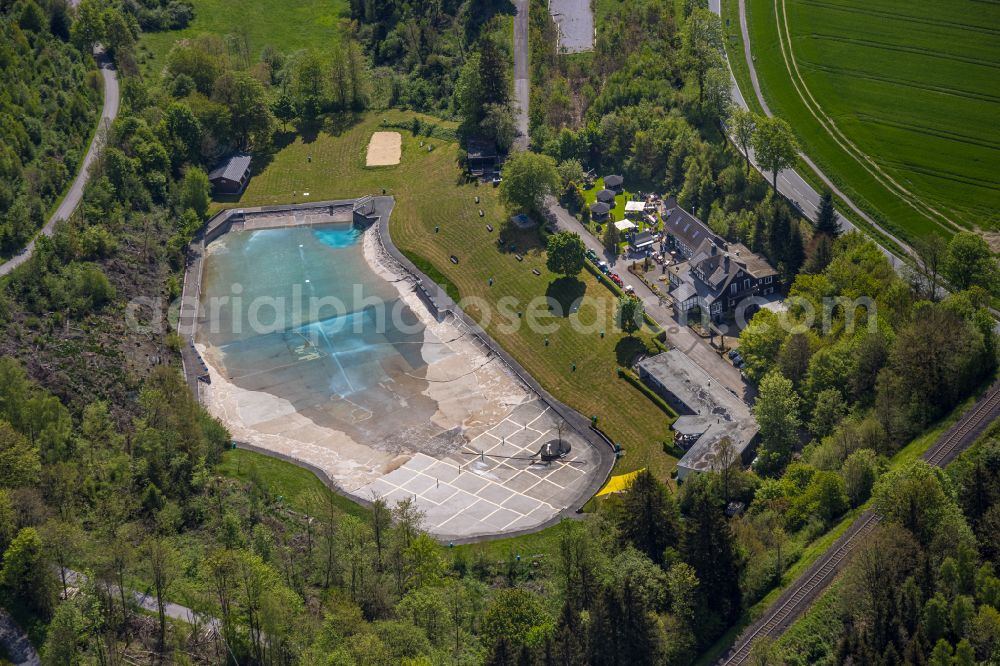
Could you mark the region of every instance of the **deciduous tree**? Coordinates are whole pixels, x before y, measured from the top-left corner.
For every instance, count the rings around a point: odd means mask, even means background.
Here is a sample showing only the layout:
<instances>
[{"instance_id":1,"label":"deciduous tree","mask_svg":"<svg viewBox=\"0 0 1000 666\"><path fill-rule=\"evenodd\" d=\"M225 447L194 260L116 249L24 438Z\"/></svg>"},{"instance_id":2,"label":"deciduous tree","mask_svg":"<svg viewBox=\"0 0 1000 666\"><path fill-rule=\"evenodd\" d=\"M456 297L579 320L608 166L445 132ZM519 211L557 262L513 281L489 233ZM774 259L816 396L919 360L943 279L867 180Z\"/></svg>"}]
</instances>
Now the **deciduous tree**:
<instances>
[{"instance_id":1,"label":"deciduous tree","mask_svg":"<svg viewBox=\"0 0 1000 666\"><path fill-rule=\"evenodd\" d=\"M799 399L795 392L791 382L776 371L771 371L760 383L758 396L754 406L754 412L760 428L760 438L761 442L757 469L763 474L776 474L789 462L793 448L798 442L799 414Z\"/></svg>"},{"instance_id":2,"label":"deciduous tree","mask_svg":"<svg viewBox=\"0 0 1000 666\"><path fill-rule=\"evenodd\" d=\"M746 173L749 174L750 170L750 160L749 153L756 128L756 116L751 112L736 105L732 105L729 121L728 125L734 139L741 149L745 158L745 163Z\"/></svg>"},{"instance_id":3,"label":"deciduous tree","mask_svg":"<svg viewBox=\"0 0 1000 666\"><path fill-rule=\"evenodd\" d=\"M644 303L636 296L627 294L619 297L616 309L615 320L618 327L629 336L633 335L641 329L644 318Z\"/></svg>"},{"instance_id":4,"label":"deciduous tree","mask_svg":"<svg viewBox=\"0 0 1000 666\"><path fill-rule=\"evenodd\" d=\"M772 187L777 190L776 180L779 172L794 165L798 151L798 145L791 128L785 120L778 118L769 117L758 119L753 138L753 145L757 162L764 169L772 174Z\"/></svg>"},{"instance_id":5,"label":"deciduous tree","mask_svg":"<svg viewBox=\"0 0 1000 666\"><path fill-rule=\"evenodd\" d=\"M545 198L558 190L559 176L554 161L551 157L527 151L516 152L508 158L503 167L503 179L500 185L500 198L511 211L537 212L543 210Z\"/></svg>"},{"instance_id":6,"label":"deciduous tree","mask_svg":"<svg viewBox=\"0 0 1000 666\"><path fill-rule=\"evenodd\" d=\"M562 231L548 236L546 251L546 266L551 272L570 277L576 276L583 270L586 259L585 254L586 249L583 241L578 234L568 231Z\"/></svg>"},{"instance_id":7,"label":"deciduous tree","mask_svg":"<svg viewBox=\"0 0 1000 666\"><path fill-rule=\"evenodd\" d=\"M706 8L695 7L685 21L682 33L682 56L688 68L693 72L699 88L699 108L703 105L705 81L709 72L723 63L723 35L721 18Z\"/></svg>"}]
</instances>

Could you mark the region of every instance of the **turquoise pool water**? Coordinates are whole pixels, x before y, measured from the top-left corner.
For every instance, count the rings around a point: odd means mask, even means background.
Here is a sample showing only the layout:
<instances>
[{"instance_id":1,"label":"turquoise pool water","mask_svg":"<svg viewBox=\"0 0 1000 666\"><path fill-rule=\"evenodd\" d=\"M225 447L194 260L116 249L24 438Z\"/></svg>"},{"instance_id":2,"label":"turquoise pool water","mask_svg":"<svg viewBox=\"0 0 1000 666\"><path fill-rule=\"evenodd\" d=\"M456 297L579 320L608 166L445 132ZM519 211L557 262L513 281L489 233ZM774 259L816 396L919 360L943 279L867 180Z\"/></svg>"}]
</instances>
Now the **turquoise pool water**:
<instances>
[{"instance_id":1,"label":"turquoise pool water","mask_svg":"<svg viewBox=\"0 0 1000 666\"><path fill-rule=\"evenodd\" d=\"M198 340L211 348L209 355L224 376L241 388L269 393L287 400L314 421L342 429L361 428L366 439L392 436L402 426L423 423L436 411L436 403L422 395L427 363L450 353L436 341L399 297L397 289L372 270L363 256L360 233L347 224L226 233L208 246L202 285L202 315L199 321ZM407 410L405 418L396 413L402 406Z\"/></svg>"}]
</instances>

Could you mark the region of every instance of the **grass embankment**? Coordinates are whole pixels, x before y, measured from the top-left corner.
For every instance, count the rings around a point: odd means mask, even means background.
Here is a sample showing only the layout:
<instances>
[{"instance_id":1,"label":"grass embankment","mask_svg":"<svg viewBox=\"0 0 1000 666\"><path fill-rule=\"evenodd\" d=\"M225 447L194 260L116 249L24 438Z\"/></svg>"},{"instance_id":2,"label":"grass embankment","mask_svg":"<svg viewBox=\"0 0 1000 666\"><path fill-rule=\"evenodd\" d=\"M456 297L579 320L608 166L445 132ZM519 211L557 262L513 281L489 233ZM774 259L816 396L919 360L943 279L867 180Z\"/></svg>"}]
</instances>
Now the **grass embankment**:
<instances>
[{"instance_id":1,"label":"grass embankment","mask_svg":"<svg viewBox=\"0 0 1000 666\"><path fill-rule=\"evenodd\" d=\"M535 231L504 232L505 245L497 244L507 216L499 202L496 188L462 183L457 165L457 143L414 136L404 129L401 165L391 167L365 168L364 157L369 138L386 117L392 124L412 118L413 114L390 112L370 115L337 137L322 133L307 143L299 136L279 150L252 180L238 203L224 204L246 206L352 197L385 191L397 199L390 226L394 243L411 257L422 258L436 272L433 276L468 300L479 299L464 308L549 391L585 416L597 415L602 429L625 449L627 455L616 465L616 474L648 466L665 481L676 461L662 451L662 442L668 438L668 417L632 385L617 377L616 368L627 363L636 351L651 344L647 331L637 338L624 337L612 326L616 298L586 270L576 279L561 279L547 270L541 240ZM590 330L576 331L567 317L546 317L543 322L556 328L549 332L528 327L529 314L548 315L545 306L528 308L532 299L549 295L564 304L583 296L578 320ZM503 299L510 317L500 317L496 305ZM514 331L501 325L512 321L521 323ZM445 126L449 124L422 116L423 121ZM449 261L452 254L460 264Z\"/></svg>"},{"instance_id":2,"label":"grass embankment","mask_svg":"<svg viewBox=\"0 0 1000 666\"><path fill-rule=\"evenodd\" d=\"M310 498L316 494L331 493L335 505L344 513L359 516L365 515L367 510L352 500L329 490L323 482L311 471L288 462L244 449L236 449L224 452L223 461L216 469L220 474L247 482L261 482L272 496L281 497L284 504L293 510L302 513L308 513L310 509Z\"/></svg>"},{"instance_id":3,"label":"grass embankment","mask_svg":"<svg viewBox=\"0 0 1000 666\"><path fill-rule=\"evenodd\" d=\"M299 49L312 47L326 50L340 42L341 21L350 17L349 2L345 0L284 0L277 2L270 0L244 0L237 5L223 0L191 0L194 7L194 18L184 30L143 33L140 48L145 47L145 66L148 71L156 72L165 64L165 56L176 41L206 34L218 36L240 35L246 37L251 58L256 59L264 47L269 45L288 55Z\"/></svg>"},{"instance_id":4,"label":"grass embankment","mask_svg":"<svg viewBox=\"0 0 1000 666\"><path fill-rule=\"evenodd\" d=\"M892 5L881 0L873 4L850 0L823 3L800 0L748 0L749 28L760 84L772 111L790 121L809 155L846 194L907 241L932 232L950 235L956 229L944 217L964 226L1000 227L1000 181L991 167L1000 157L1000 130L990 119L1000 113L1000 99L993 90L1000 50L997 29L1000 24L1000 8L969 7L965 12L952 5ZM926 218L931 206L943 215ZM815 100L812 113L802 98ZM793 55L798 65L797 72L790 61Z\"/></svg>"}]
</instances>

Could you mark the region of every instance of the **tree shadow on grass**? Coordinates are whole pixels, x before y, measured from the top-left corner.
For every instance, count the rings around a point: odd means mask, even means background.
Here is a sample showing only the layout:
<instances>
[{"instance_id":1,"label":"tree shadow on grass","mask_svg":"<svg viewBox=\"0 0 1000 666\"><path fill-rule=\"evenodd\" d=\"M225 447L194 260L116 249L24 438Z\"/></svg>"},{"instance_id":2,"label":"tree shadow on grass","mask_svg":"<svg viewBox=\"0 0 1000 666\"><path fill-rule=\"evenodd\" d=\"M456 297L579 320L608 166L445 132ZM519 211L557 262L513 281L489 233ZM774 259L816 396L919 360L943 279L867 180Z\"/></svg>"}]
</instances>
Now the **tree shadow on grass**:
<instances>
[{"instance_id":1,"label":"tree shadow on grass","mask_svg":"<svg viewBox=\"0 0 1000 666\"><path fill-rule=\"evenodd\" d=\"M546 288L546 296L550 302L550 309L555 316L568 317L572 312L573 305L578 303L586 291L586 286L584 282L573 276L564 276L551 281Z\"/></svg>"},{"instance_id":2,"label":"tree shadow on grass","mask_svg":"<svg viewBox=\"0 0 1000 666\"><path fill-rule=\"evenodd\" d=\"M537 229L533 228L523 229L514 224L509 219L500 223L499 234L497 241L497 250L503 253L511 253L523 255L543 250L544 246L539 237Z\"/></svg>"},{"instance_id":3,"label":"tree shadow on grass","mask_svg":"<svg viewBox=\"0 0 1000 666\"><path fill-rule=\"evenodd\" d=\"M642 339L634 336L624 336L617 344L615 348L616 361L619 366L627 367L631 368L639 357L648 353L648 349Z\"/></svg>"}]
</instances>

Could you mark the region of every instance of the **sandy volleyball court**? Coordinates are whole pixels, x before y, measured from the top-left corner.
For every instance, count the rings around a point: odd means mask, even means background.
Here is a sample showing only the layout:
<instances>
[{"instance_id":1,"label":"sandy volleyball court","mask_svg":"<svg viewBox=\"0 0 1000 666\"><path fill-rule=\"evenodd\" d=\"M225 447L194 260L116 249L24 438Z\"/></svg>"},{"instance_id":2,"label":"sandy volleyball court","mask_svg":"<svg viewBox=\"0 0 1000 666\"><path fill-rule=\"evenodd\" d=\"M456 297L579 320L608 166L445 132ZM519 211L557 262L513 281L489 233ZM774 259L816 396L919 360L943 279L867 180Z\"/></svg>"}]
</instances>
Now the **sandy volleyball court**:
<instances>
[{"instance_id":1,"label":"sandy volleyball court","mask_svg":"<svg viewBox=\"0 0 1000 666\"><path fill-rule=\"evenodd\" d=\"M397 132L378 131L374 133L371 138L367 149L366 166L387 166L399 164L401 157L401 135Z\"/></svg>"}]
</instances>

